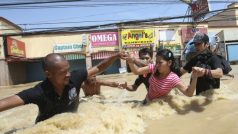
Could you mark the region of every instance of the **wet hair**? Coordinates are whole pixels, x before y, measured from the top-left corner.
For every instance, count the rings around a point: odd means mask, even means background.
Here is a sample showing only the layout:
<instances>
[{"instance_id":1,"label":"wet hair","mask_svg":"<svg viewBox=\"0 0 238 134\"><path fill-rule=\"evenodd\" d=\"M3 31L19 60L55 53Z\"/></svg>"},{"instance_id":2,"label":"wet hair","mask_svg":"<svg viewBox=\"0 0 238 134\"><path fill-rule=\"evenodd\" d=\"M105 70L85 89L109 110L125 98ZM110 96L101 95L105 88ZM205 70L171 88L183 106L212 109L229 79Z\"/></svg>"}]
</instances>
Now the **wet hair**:
<instances>
[{"instance_id":1,"label":"wet hair","mask_svg":"<svg viewBox=\"0 0 238 134\"><path fill-rule=\"evenodd\" d=\"M52 54L48 54L43 60L42 67L44 71L47 70L54 68L57 62L63 61L67 60L63 57L63 55L55 53L50 53Z\"/></svg>"},{"instance_id":2,"label":"wet hair","mask_svg":"<svg viewBox=\"0 0 238 134\"><path fill-rule=\"evenodd\" d=\"M143 48L139 50L139 56L143 54L149 54L149 55L152 59L153 55L153 51L150 50L152 49L147 48Z\"/></svg>"},{"instance_id":3,"label":"wet hair","mask_svg":"<svg viewBox=\"0 0 238 134\"><path fill-rule=\"evenodd\" d=\"M168 49L158 49L157 52L156 56L161 56L164 60L168 61L171 60L172 62L171 67L170 65L170 70L175 73L180 77L181 76L180 69L176 62L175 63L175 59L173 53ZM155 75L157 75L158 77L159 74L158 70L156 70Z\"/></svg>"}]
</instances>

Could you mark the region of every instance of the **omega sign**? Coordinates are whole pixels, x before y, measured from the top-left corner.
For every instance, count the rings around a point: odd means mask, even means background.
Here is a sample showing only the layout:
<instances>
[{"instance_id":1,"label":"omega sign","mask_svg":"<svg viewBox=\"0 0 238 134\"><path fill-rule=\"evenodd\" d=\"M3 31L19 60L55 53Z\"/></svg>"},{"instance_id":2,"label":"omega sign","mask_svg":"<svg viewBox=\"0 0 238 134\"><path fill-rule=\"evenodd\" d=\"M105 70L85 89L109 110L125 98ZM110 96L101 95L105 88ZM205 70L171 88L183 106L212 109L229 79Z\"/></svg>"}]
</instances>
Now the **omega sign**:
<instances>
[{"instance_id":1,"label":"omega sign","mask_svg":"<svg viewBox=\"0 0 238 134\"><path fill-rule=\"evenodd\" d=\"M92 33L91 36L91 43L93 47L102 46L114 46L118 45L118 33L116 32L105 32L101 33Z\"/></svg>"}]
</instances>

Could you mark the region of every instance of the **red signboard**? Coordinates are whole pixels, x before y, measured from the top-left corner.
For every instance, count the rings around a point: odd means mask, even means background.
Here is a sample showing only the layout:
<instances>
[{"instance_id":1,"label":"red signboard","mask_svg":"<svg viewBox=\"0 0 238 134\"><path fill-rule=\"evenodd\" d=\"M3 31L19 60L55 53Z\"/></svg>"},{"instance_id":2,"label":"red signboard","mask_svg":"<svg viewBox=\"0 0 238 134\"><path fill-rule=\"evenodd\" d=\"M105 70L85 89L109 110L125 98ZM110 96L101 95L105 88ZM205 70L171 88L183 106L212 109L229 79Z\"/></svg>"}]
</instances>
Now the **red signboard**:
<instances>
[{"instance_id":1,"label":"red signboard","mask_svg":"<svg viewBox=\"0 0 238 134\"><path fill-rule=\"evenodd\" d=\"M26 57L25 47L25 43L15 39L8 37L7 38L7 51L9 56L25 57Z\"/></svg>"},{"instance_id":2,"label":"red signboard","mask_svg":"<svg viewBox=\"0 0 238 134\"><path fill-rule=\"evenodd\" d=\"M207 28L183 28L181 31L182 40L183 44L188 42L188 41L192 39L196 32L206 33L207 35Z\"/></svg>"},{"instance_id":3,"label":"red signboard","mask_svg":"<svg viewBox=\"0 0 238 134\"><path fill-rule=\"evenodd\" d=\"M92 46L94 47L105 46L114 46L118 45L118 33L116 32L105 32L101 33L92 33L90 38Z\"/></svg>"},{"instance_id":4,"label":"red signboard","mask_svg":"<svg viewBox=\"0 0 238 134\"><path fill-rule=\"evenodd\" d=\"M198 0L193 3L191 5L192 12L193 18L194 21L198 21L205 16L205 14L209 12L209 9L208 0Z\"/></svg>"}]
</instances>

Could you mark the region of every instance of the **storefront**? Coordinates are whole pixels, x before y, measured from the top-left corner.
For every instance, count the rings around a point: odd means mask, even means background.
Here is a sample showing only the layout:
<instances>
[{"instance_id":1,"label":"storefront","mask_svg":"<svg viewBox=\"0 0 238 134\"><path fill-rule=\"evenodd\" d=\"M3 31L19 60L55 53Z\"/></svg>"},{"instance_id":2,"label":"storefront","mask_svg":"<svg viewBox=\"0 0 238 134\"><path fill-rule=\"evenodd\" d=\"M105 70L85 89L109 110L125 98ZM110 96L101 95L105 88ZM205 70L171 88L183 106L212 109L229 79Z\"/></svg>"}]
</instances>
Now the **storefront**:
<instances>
[{"instance_id":1,"label":"storefront","mask_svg":"<svg viewBox=\"0 0 238 134\"><path fill-rule=\"evenodd\" d=\"M103 60L117 53L114 51L101 51L103 52L92 53L91 56L92 62L92 66L94 66L101 62ZM114 74L119 73L119 69L121 66L121 64L120 59L117 59L112 65L105 70L102 74Z\"/></svg>"},{"instance_id":2,"label":"storefront","mask_svg":"<svg viewBox=\"0 0 238 134\"><path fill-rule=\"evenodd\" d=\"M85 52L86 48L86 44L82 43L70 43L68 44L56 44L53 49L54 54L55 53L59 53L63 55L69 62L70 66L70 71L81 69L86 69L86 55L85 57L86 53Z\"/></svg>"},{"instance_id":3,"label":"storefront","mask_svg":"<svg viewBox=\"0 0 238 134\"><path fill-rule=\"evenodd\" d=\"M92 66L94 66L101 62L103 60L117 53L119 49L118 34L117 32L100 32L96 33L91 33L90 36L90 41L89 50L91 54L90 54L91 56ZM120 59L117 59L112 65L105 70L102 74L112 74L119 73L119 68L121 67L121 63Z\"/></svg>"},{"instance_id":4,"label":"storefront","mask_svg":"<svg viewBox=\"0 0 238 134\"><path fill-rule=\"evenodd\" d=\"M5 58L6 63L8 66L9 77L10 83L15 84L17 84L24 83L26 79L26 58L25 43L11 37L6 37L4 40L5 45L5 49L6 59Z\"/></svg>"},{"instance_id":5,"label":"storefront","mask_svg":"<svg viewBox=\"0 0 238 134\"><path fill-rule=\"evenodd\" d=\"M157 40L156 49L162 48L164 49L168 49L172 51L174 55L175 61L180 66L181 66L181 62L180 61L182 49L183 47L181 43L181 38L179 34L179 29L177 28L171 29L173 28L165 28L163 29L156 29L156 30L155 34L156 32Z\"/></svg>"}]
</instances>

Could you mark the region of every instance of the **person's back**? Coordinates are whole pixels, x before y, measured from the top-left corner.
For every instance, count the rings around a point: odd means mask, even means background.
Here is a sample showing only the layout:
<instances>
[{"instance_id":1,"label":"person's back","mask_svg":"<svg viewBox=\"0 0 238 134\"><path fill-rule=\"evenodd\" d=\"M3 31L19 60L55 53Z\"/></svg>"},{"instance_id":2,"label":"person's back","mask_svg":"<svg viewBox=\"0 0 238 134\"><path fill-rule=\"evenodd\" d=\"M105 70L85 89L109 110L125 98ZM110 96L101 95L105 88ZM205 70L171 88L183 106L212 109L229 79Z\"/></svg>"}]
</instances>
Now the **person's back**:
<instances>
[{"instance_id":1,"label":"person's back","mask_svg":"<svg viewBox=\"0 0 238 134\"><path fill-rule=\"evenodd\" d=\"M101 91L101 86L105 86L117 88L121 88L119 83L118 82L114 82L102 80L96 78L96 76L91 76L93 77L90 77L86 80L84 82L81 87L83 89L85 96L87 96L100 95Z\"/></svg>"},{"instance_id":2,"label":"person's back","mask_svg":"<svg viewBox=\"0 0 238 134\"><path fill-rule=\"evenodd\" d=\"M89 78L85 81L84 82L82 86L81 86L84 92L85 96L87 96L100 95L101 86L100 83L97 82L96 77L97 76L94 76Z\"/></svg>"}]
</instances>

